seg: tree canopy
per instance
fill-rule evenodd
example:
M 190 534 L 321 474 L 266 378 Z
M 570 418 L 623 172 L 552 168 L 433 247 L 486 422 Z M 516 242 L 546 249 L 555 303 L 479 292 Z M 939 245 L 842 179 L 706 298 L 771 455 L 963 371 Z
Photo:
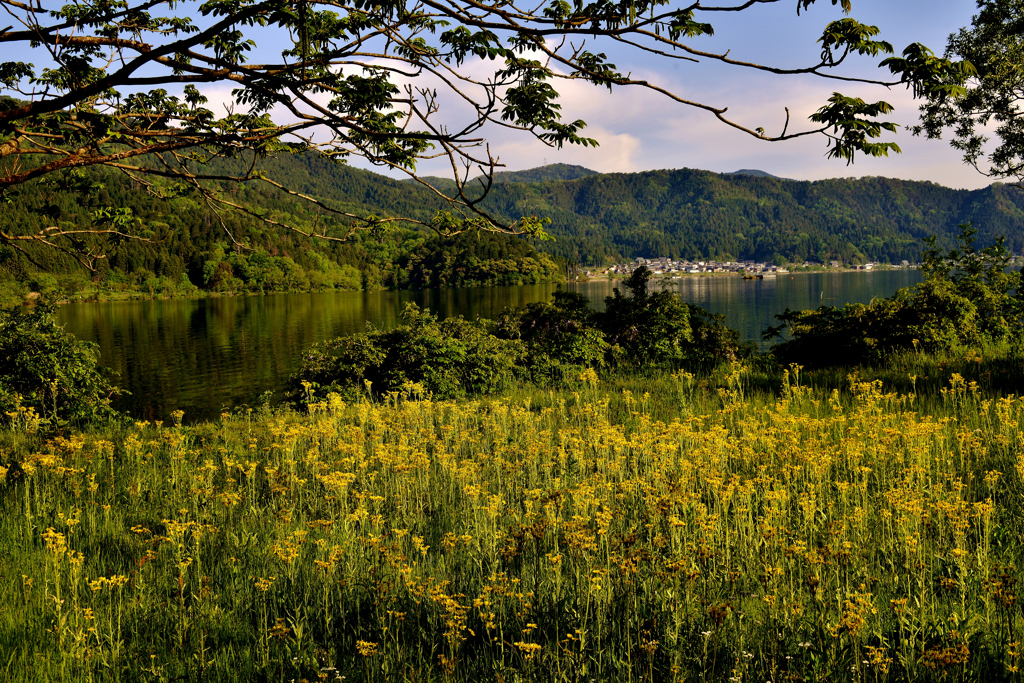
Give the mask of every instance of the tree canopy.
M 1024 0 L 978 0 L 978 12 L 971 25 L 950 36 L 945 57 L 969 61 L 973 69 L 960 71 L 961 78 L 950 83 L 965 89 L 961 96 L 953 96 L 941 89 L 933 89 L 921 109 L 923 122 L 915 128 L 915 133 L 938 139 L 947 129 L 952 132 L 951 146 L 963 152 L 964 160 L 985 175 L 998 179 L 1014 178 L 1018 187 L 1024 185 Z
M 710 61 L 772 74 L 809 74 L 856 85 L 871 83 L 908 86 L 916 95 L 940 98 L 959 95 L 970 66 L 938 57 L 916 42 L 897 55 L 891 44 L 879 38 L 880 30 L 847 17 L 827 24 L 820 38 L 820 57 L 815 63 L 793 68 L 747 62 L 700 48 L 700 37 L 713 34 L 715 17 L 780 0 L 728 0 L 707 6 L 660 0 L 548 0 L 528 7 L 501 0 L 213 0 L 196 4 L 165 0 L 81 0 L 67 4 L 0 0 L 9 25 L 0 24 L 0 46 L 18 60 L 0 62 L 0 188 L 8 202 L 25 183 L 46 181 L 88 192 L 96 183 L 80 169 L 101 164 L 128 174 L 140 189 L 166 197 L 194 193 L 213 208 L 249 213 L 254 220 L 274 220 L 231 199 L 222 180 L 272 183 L 326 212 L 351 219 L 346 229 L 282 225 L 322 239 L 343 240 L 355 229 L 410 217 L 354 215 L 290 189 L 262 172 L 261 158 L 286 151 L 315 152 L 338 162 L 358 156 L 376 166 L 406 172 L 448 202 L 449 209 L 422 223 L 448 235 L 476 227 L 516 234 L 543 232 L 544 221 L 532 216 L 502 223 L 479 207 L 500 163 L 486 142 L 488 126 L 512 128 L 552 146 L 599 144 L 584 134 L 585 121 L 562 119 L 557 84 L 578 79 L 603 88 L 645 88 L 660 92 L 670 102 L 705 110 L 725 124 L 761 140 L 777 141 L 815 134 L 829 138 L 829 156 L 851 162 L 857 153 L 880 156 L 899 149 L 879 136 L 897 126 L 882 119 L 893 107 L 836 92 L 804 125 L 787 123 L 776 133 L 730 118 L 725 107 L 678 94 L 617 67 L 601 50 L 610 45 L 669 60 Z M 111 241 L 146 238 L 129 210 L 104 206 L 87 227 L 54 225 L 28 235 L 0 222 L 0 241 L 15 248 L 32 241 L 69 251 L 90 269 Z M 415 174 L 419 161 L 446 157 L 454 183 L 435 185 Z M 842 65 L 853 55 L 881 58 L 878 81 L 844 75 Z M 212 86 L 230 85 L 233 106 L 219 114 L 208 99 Z M 806 12 L 816 0 L 797 0 L 797 13 Z M 851 0 L 830 0 L 850 14 Z M 233 164 L 210 164 L 224 158 L 236 159 Z

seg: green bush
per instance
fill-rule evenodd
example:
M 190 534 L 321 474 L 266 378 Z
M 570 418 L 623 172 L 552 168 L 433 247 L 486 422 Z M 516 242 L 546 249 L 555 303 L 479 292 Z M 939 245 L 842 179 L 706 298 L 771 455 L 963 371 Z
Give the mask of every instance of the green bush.
M 616 288 L 613 296 L 606 298 L 606 310 L 596 316 L 596 324 L 604 333 L 606 341 L 616 350 L 615 359 L 635 366 L 704 369 L 712 367 L 723 361 L 731 361 L 751 351 L 740 343 L 738 332 L 725 326 L 722 316 L 709 313 L 700 307 L 684 303 L 672 292 L 649 292 L 651 272 L 646 266 L 640 266 L 622 283 L 630 292 L 629 296 L 624 295 Z
M 523 380 L 545 385 L 576 381 L 585 370 L 598 370 L 614 364 L 654 367 L 706 369 L 750 351 L 738 342 L 738 333 L 725 327 L 720 317 L 686 304 L 670 293 L 647 293 L 648 269 L 640 268 L 626 283 L 632 295 L 608 297 L 606 313 L 592 312 L 586 296 L 558 290 L 550 303 L 533 303 L 522 309 L 506 310 L 495 325 L 487 321 L 470 322 L 460 317 L 441 320 L 409 303 L 403 314 L 405 324 L 391 331 L 374 330 L 313 345 L 292 382 L 292 396 L 299 400 L 309 400 L 309 389 L 321 395 L 333 390 L 351 397 L 369 382 L 373 392 L 381 394 L 403 390 L 408 383 L 418 383 L 440 399 L 491 392 Z
M 110 399 L 119 392 L 98 364 L 99 351 L 95 344 L 79 340 L 56 324 L 53 318 L 54 305 L 41 302 L 32 307 L 15 307 L 0 311 L 0 412 L 9 417 L 21 410 L 32 409 L 51 430 L 68 425 L 80 426 L 86 423 L 112 418 L 118 414 L 110 406 Z
M 495 333 L 500 337 L 520 341 L 525 345 L 524 372 L 532 380 L 540 384 L 556 383 L 576 378 L 586 368 L 600 368 L 604 366 L 611 349 L 600 330 L 594 326 L 595 314 L 589 307 L 589 300 L 581 294 L 557 290 L 551 303 L 533 303 L 523 308 L 506 310 L 499 319 Z
M 32 291 L 38 292 L 44 295 L 51 295 L 58 291 L 60 287 L 57 279 L 52 275 L 48 273 L 36 273 L 29 282 L 29 286 Z
M 440 399 L 489 392 L 505 387 L 517 379 L 524 352 L 523 344 L 515 340 L 501 339 L 491 334 L 488 321 L 468 321 L 460 316 L 441 320 L 409 303 L 403 312 L 404 324 L 390 331 L 375 330 L 316 344 L 308 352 L 293 382 L 294 395 L 302 397 L 305 382 L 321 393 L 332 390 L 349 396 L 369 382 L 372 392 L 379 394 L 402 390 L 407 383 L 417 383 Z
M 979 251 L 973 247 L 975 229 L 964 223 L 955 248 L 948 253 L 936 248 L 934 238 L 928 239 L 922 267 L 926 275 L 925 281 L 913 287 L 903 288 L 890 297 L 875 299 L 869 304 L 849 304 L 840 308 L 826 306 L 815 310 L 795 311 L 788 310 L 776 317 L 781 324 L 765 332 L 765 339 L 782 338 L 787 327 L 789 337 L 775 346 L 771 352 L 784 364 L 795 363 L 810 367 L 841 366 L 879 363 L 897 351 L 917 349 L 931 353 L 949 353 L 964 349 L 1013 341 L 1020 333 L 1022 311 L 1021 272 L 1007 270 L 1010 257 L 1000 238 L 993 246 Z

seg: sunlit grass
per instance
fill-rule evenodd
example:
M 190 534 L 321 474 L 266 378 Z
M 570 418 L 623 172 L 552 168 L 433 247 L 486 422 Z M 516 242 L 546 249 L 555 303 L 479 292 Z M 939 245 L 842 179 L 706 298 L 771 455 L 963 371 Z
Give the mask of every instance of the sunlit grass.
M 16 681 L 328 680 L 781 681 L 1020 681 L 1024 620 L 1016 593 L 1022 550 L 1024 475 L 1022 401 L 988 394 L 959 373 L 925 398 L 855 375 L 839 389 L 814 389 L 794 367 L 769 394 L 757 372 L 736 364 L 712 377 L 668 376 L 601 381 L 590 373 L 562 393 L 522 388 L 496 399 L 435 403 L 411 385 L 405 394 L 348 404 L 329 396 L 305 413 L 260 411 L 229 415 L 207 425 L 139 424 L 111 432 L 38 439 L 29 416 L 19 416 L 4 438 L 0 492 L 0 679 Z

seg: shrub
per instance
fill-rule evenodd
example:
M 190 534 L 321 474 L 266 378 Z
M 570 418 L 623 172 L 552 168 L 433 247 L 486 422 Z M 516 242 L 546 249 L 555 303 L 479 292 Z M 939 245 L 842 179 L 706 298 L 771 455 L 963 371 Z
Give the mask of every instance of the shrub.
M 706 368 L 734 359 L 748 349 L 738 343 L 738 333 L 725 327 L 721 317 L 683 303 L 673 293 L 647 293 L 648 270 L 641 268 L 626 283 L 633 296 L 625 297 L 618 292 L 607 300 L 608 310 L 600 315 L 589 308 L 589 299 L 579 294 L 558 290 L 550 303 L 533 303 L 522 309 L 504 311 L 496 325 L 486 321 L 471 322 L 459 317 L 440 320 L 410 303 L 402 314 L 405 324 L 391 331 L 374 330 L 313 345 L 292 381 L 292 397 L 307 401 L 309 387 L 322 394 L 331 390 L 351 397 L 368 382 L 376 394 L 403 390 L 408 383 L 418 383 L 440 399 L 491 392 L 523 379 L 543 385 L 577 380 L 584 371 L 599 369 L 618 362 L 640 366 Z
M 524 345 L 524 373 L 531 379 L 540 384 L 556 383 L 575 378 L 586 368 L 603 368 L 611 348 L 601 331 L 594 326 L 595 314 L 589 307 L 589 300 L 581 294 L 558 290 L 550 303 L 532 303 L 523 308 L 506 310 L 499 319 L 495 334 L 502 338 L 521 341 Z
M 826 306 L 815 310 L 795 311 L 787 310 L 776 317 L 782 324 L 765 331 L 765 339 L 781 338 L 787 327 L 790 338 L 776 345 L 771 352 L 783 363 L 797 363 L 810 367 L 839 366 L 881 362 L 895 351 L 917 348 L 932 353 L 954 352 L 959 349 L 1009 342 L 1020 332 L 1022 309 L 1019 272 L 1006 272 L 1010 256 L 1000 239 L 992 246 L 978 252 L 973 246 L 975 231 L 970 224 L 963 224 L 955 247 L 947 253 L 935 247 L 935 238 L 928 239 L 922 267 L 927 279 L 916 286 L 901 289 L 891 297 L 877 299 L 868 304 L 849 304 L 840 308 Z
M 641 265 L 622 283 L 631 293 L 626 297 L 616 288 L 613 296 L 606 298 L 606 310 L 595 318 L 604 333 L 606 341 L 613 347 L 617 347 L 617 359 L 636 366 L 650 366 L 704 368 L 712 367 L 721 361 L 731 361 L 750 351 L 739 343 L 739 333 L 725 326 L 722 316 L 709 313 L 700 307 L 684 303 L 673 292 L 649 292 L 650 269 Z
M 352 397 L 368 382 L 376 394 L 401 391 L 410 383 L 418 383 L 440 399 L 492 392 L 522 379 L 544 385 L 576 380 L 584 371 L 599 369 L 618 362 L 640 366 L 708 368 L 748 351 L 738 343 L 738 333 L 725 327 L 721 317 L 683 303 L 673 293 L 647 293 L 650 272 L 643 268 L 626 282 L 633 295 L 608 297 L 608 310 L 600 315 L 589 308 L 589 299 L 579 294 L 557 290 L 551 303 L 535 303 L 518 310 L 506 310 L 495 325 L 487 321 L 471 322 L 459 317 L 440 320 L 410 303 L 402 314 L 405 324 L 391 331 L 376 330 L 316 344 L 310 349 L 292 383 L 292 397 L 307 401 L 310 387 L 322 394 L 331 390 Z
M 99 351 L 95 344 L 79 340 L 56 324 L 53 318 L 54 305 L 41 302 L 33 307 L 15 307 L 0 311 L 0 410 L 5 415 L 21 408 L 32 408 L 50 428 L 59 428 L 69 424 L 80 426 L 86 423 L 110 418 L 118 415 L 110 406 L 110 399 L 119 392 L 103 369 L 98 366 Z
M 51 295 L 59 290 L 59 282 L 54 276 L 48 273 L 37 273 L 30 279 L 29 286 L 32 291 L 41 293 L 45 296 Z
M 468 321 L 460 316 L 440 321 L 428 311 L 422 311 L 414 304 L 408 304 L 403 312 L 403 325 L 388 331 L 374 330 L 317 344 L 310 349 L 293 381 L 294 394 L 301 395 L 303 382 L 311 383 L 315 388 L 350 395 L 369 381 L 375 394 L 399 391 L 408 383 L 418 383 L 439 398 L 448 398 L 497 390 L 515 381 L 524 352 L 522 343 L 516 340 L 501 339 L 491 334 L 488 321 Z

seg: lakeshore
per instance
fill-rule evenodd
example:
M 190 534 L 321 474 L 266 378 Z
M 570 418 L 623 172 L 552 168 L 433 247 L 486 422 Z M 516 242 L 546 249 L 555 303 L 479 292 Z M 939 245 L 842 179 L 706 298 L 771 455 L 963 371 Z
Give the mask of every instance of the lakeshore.
M 211 417 L 240 404 L 255 404 L 263 394 L 280 392 L 302 355 L 303 350 L 316 342 L 373 328 L 388 329 L 400 323 L 401 309 L 410 302 L 441 316 L 496 319 L 506 307 L 515 308 L 550 300 L 556 285 L 525 285 L 505 287 L 359 292 L 340 292 L 68 304 L 58 309 L 58 321 L 79 338 L 99 344 L 102 364 L 111 367 L 121 378 L 117 381 L 132 394 L 119 398 L 119 406 L 144 419 L 166 419 L 174 410 L 185 410 L 189 420 Z M 920 281 L 920 271 L 818 272 L 771 280 L 745 281 L 735 274 L 659 279 L 657 288 L 674 287 L 682 301 L 725 315 L 727 325 L 740 331 L 742 339 L 759 344 L 762 330 L 776 322 L 773 316 L 786 310 L 869 301 Z M 588 297 L 596 310 L 603 310 L 605 297 L 612 295 L 620 280 L 600 278 L 589 282 L 570 282 L 565 287 Z

